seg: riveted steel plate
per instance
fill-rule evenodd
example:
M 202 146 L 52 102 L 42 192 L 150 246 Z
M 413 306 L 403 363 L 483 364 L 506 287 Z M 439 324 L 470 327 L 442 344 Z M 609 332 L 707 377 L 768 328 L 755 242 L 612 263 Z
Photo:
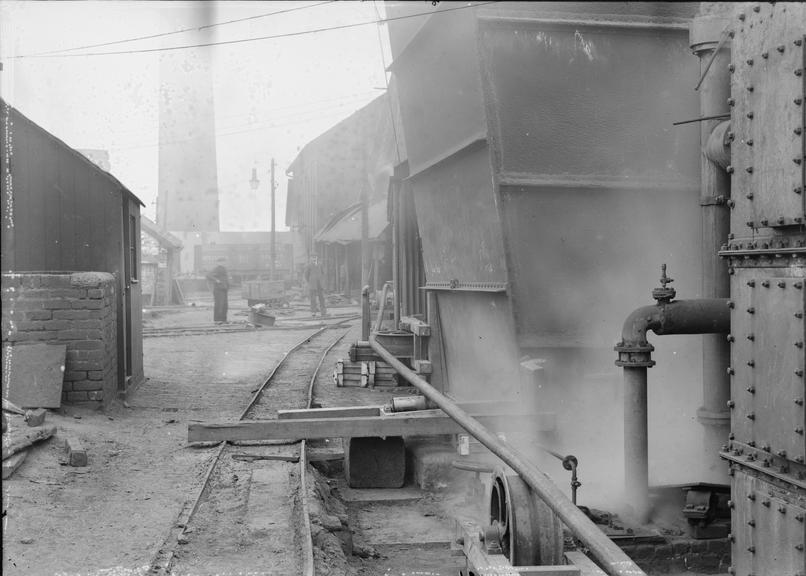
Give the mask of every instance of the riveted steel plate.
M 732 560 L 736 575 L 768 576 L 799 573 L 804 567 L 804 553 L 802 548 L 806 537 L 802 520 L 806 510 L 803 506 L 803 494 L 780 489 L 768 483 L 762 478 L 738 469 L 734 473 L 732 496 L 734 503 L 732 533 L 735 539 L 733 543 Z
M 732 145 L 732 197 L 736 203 L 732 220 L 732 230 L 741 230 L 750 222 L 754 228 L 771 227 L 799 224 L 804 221 L 804 102 L 804 30 L 806 26 L 806 7 L 799 3 L 760 3 L 758 12 L 746 9 L 743 19 L 734 22 L 731 93 L 735 104 L 732 110 L 731 128 L 734 134 Z
M 731 329 L 733 338 L 731 361 L 734 372 L 732 383 L 732 397 L 735 403 L 733 430 L 737 440 L 756 443 L 759 447 L 768 445 L 771 452 L 777 454 L 783 450 L 788 459 L 806 458 L 806 444 L 803 431 L 804 423 L 804 329 L 805 287 L 801 268 L 780 268 L 776 269 L 737 269 L 731 295 L 736 303 L 732 313 Z

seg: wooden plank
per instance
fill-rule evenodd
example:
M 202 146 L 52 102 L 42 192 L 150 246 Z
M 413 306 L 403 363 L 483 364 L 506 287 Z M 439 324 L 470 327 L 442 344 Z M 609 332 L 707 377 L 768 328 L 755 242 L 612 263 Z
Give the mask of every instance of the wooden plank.
M 23 408 L 59 408 L 61 404 L 62 387 L 66 352 L 66 345 L 34 344 L 25 344 L 3 348 L 3 365 L 8 367 L 10 373 L 8 376 L 9 388 L 6 392 L 9 401 Z
M 607 576 L 607 574 L 587 556 L 583 552 L 577 551 L 567 551 L 564 555 L 568 563 L 575 566 L 580 569 L 580 576 Z
M 56 433 L 56 427 L 52 425 L 45 427 L 41 427 L 22 433 L 18 429 L 13 432 L 7 431 L 2 438 L 2 459 L 4 460 L 16 453 L 39 441 L 46 439 Z
M 454 421 L 443 413 L 437 414 L 420 414 L 403 413 L 398 415 L 346 418 L 315 418 L 276 420 L 203 423 L 193 423 L 188 425 L 188 442 L 229 441 L 284 439 L 306 439 L 344 437 L 375 437 L 455 434 L 462 433 L 463 429 Z M 482 424 L 493 429 L 532 430 L 545 430 L 546 419 L 533 415 L 522 415 L 501 414 L 476 417 Z
M 2 479 L 4 480 L 10 477 L 23 462 L 27 455 L 27 450 L 23 450 L 2 461 Z
M 325 418 L 346 417 L 365 417 L 380 416 L 383 406 L 378 405 L 374 406 L 362 406 L 344 407 L 301 409 L 277 410 L 277 419 Z

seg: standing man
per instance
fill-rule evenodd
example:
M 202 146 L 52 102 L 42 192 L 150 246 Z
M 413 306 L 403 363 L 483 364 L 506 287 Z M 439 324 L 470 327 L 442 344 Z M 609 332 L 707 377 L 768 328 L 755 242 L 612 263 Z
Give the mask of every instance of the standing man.
M 213 294 L 214 298 L 214 322 L 217 324 L 227 324 L 228 298 L 229 279 L 228 273 L 224 265 L 226 258 L 218 258 L 217 265 L 207 276 L 207 280 L 212 283 Z
M 317 312 L 317 298 L 319 303 L 320 311 L 322 316 L 327 315 L 324 294 L 324 279 L 322 271 L 318 263 L 318 258 L 314 255 L 304 272 L 304 277 L 307 284 L 310 298 L 311 313 L 314 317 Z

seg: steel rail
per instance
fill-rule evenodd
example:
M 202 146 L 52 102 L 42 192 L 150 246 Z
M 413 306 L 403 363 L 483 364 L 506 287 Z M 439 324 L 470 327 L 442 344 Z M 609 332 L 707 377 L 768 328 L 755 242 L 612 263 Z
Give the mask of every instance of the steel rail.
M 299 460 L 300 468 L 300 498 L 302 510 L 304 529 L 303 541 L 304 555 L 303 561 L 305 576 L 315 576 L 315 570 L 312 534 L 307 493 L 307 441 L 303 438 L 300 442 L 300 456 Z M 308 386 L 306 406 L 309 410 L 312 406 L 314 385 L 322 365 L 329 352 L 343 339 L 347 331 L 334 341 L 323 353 L 312 375 Z
M 168 535 L 153 556 L 147 574 L 170 574 L 179 540 L 185 535 L 188 524 L 198 509 L 203 495 L 208 486 L 214 470 L 218 464 L 227 445 L 227 441 L 223 441 L 218 444 L 216 452 L 211 459 L 199 488 L 189 509 L 187 504 L 183 506 L 176 520 L 172 525 Z M 279 369 L 285 362 L 290 354 L 324 331 L 328 326 L 324 326 L 297 343 L 283 355 L 252 397 L 248 405 L 240 414 L 238 419 L 242 420 L 272 380 Z M 344 337 L 343 333 L 336 342 L 340 341 Z M 310 518 L 307 523 L 310 534 Z
M 374 335 L 370 335 L 369 343 L 375 352 L 449 416 L 514 470 L 559 517 L 568 527 L 586 546 L 609 574 L 617 576 L 646 576 L 644 571 L 597 527 L 577 506 L 573 504 L 545 473 L 531 463 L 513 447 L 505 441 L 500 439 L 462 409 L 453 401 L 437 390 L 401 362 L 377 341 Z

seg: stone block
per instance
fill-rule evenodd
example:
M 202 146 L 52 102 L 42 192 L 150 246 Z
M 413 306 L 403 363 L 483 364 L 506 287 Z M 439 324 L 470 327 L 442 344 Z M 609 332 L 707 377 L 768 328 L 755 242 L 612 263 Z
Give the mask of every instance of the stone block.
M 43 408 L 39 408 L 27 412 L 25 416 L 25 420 L 28 426 L 31 427 L 41 426 L 44 422 L 47 414 L 47 410 Z
M 385 438 L 372 437 L 368 438 L 360 438 L 344 439 L 344 460 L 345 474 L 348 484 L 352 488 L 397 488 L 402 487 L 405 481 L 405 466 L 406 462 L 405 445 L 402 437 L 389 437 Z
M 38 321 L 51 320 L 54 316 L 54 311 L 48 310 L 32 310 L 26 311 L 23 314 L 26 320 L 34 321 Z
M 80 467 L 87 466 L 88 460 L 86 451 L 78 439 L 73 436 L 68 436 L 63 443 L 68 460 L 69 466 Z

